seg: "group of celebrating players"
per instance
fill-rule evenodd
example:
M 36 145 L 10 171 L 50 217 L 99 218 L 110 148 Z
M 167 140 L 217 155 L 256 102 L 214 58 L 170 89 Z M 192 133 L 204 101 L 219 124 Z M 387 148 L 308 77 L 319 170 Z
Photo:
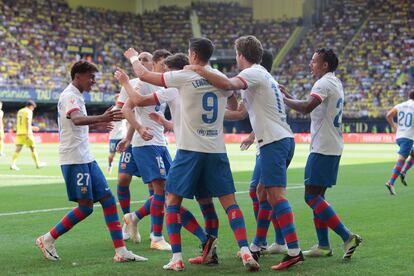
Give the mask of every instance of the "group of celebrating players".
M 93 212 L 93 203 L 99 201 L 115 248 L 114 262 L 148 260 L 127 250 L 123 241 L 129 239 L 135 242 L 141 242 L 137 223 L 147 215 L 151 218 L 151 248 L 173 252 L 172 257 L 163 269 L 179 271 L 184 269 L 180 234 L 182 226 L 197 237 L 202 245 L 202 255 L 188 259 L 189 263 L 203 265 L 219 263 L 216 247 L 218 236 L 219 220 L 212 200 L 217 197 L 228 216 L 229 223 L 240 250 L 238 254 L 248 271 L 259 271 L 259 256 L 264 253 L 281 253 L 287 255 L 271 269 L 281 270 L 303 263 L 304 256 L 323 257 L 333 255 L 328 236 L 328 229 L 332 229 L 344 242 L 344 259 L 350 259 L 362 240 L 344 225 L 326 199 L 326 189 L 335 185 L 343 146 L 341 125 L 344 96 L 342 85 L 334 73 L 338 65 L 338 59 L 331 49 L 320 49 L 315 52 L 310 63 L 311 74 L 317 79 L 307 100 L 298 100 L 292 97 L 284 87 L 276 82 L 270 73 L 272 58 L 256 37 L 248 35 L 235 40 L 236 58 L 240 73 L 231 79 L 208 65 L 214 50 L 214 44 L 207 38 L 194 38 L 189 41 L 188 56 L 182 53 L 172 54 L 166 50 L 157 50 L 152 54 L 129 49 L 123 55 L 129 60 L 137 78 L 131 79 L 121 68 L 113 74 L 122 87 L 115 107 L 98 116 L 87 116 L 82 91 L 89 91 L 95 83 L 95 74 L 98 70 L 93 64 L 83 61 L 76 62 L 71 69 L 72 81 L 60 95 L 58 106 L 60 164 L 69 200 L 77 202 L 78 206 L 68 213 L 48 232 L 36 239 L 36 243 L 47 260 L 60 260 L 54 244 L 58 238 Z M 318 243 L 307 251 L 301 251 L 296 232 L 293 213 L 286 195 L 287 169 L 294 155 L 295 144 L 292 131 L 286 120 L 285 105 L 302 113 L 311 113 L 311 147 L 305 170 L 305 201 L 313 211 Z M 249 247 L 247 238 L 244 217 L 236 201 L 234 183 L 224 141 L 223 120 L 239 120 L 249 116 L 253 131 L 241 146 L 247 148 L 256 141 L 257 155 L 250 190 L 257 225 L 256 234 Z M 122 153 L 120 158 L 117 193 L 120 205 L 124 214 L 122 227 L 117 213 L 116 202 L 104 176 L 91 153 L 88 141 L 89 125 L 111 128 L 116 123 L 112 144 L 112 153 L 116 148 Z M 131 213 L 129 185 L 133 176 L 140 176 L 149 189 L 149 199 L 137 210 Z M 199 224 L 191 212 L 182 206 L 183 198 L 197 199 L 204 219 L 204 228 Z M 168 151 L 164 134 L 167 129 L 175 132 L 177 152 L 173 161 Z M 271 221 L 275 229 L 276 242 L 268 246 L 266 236 Z M 172 121 L 166 120 L 163 114 L 167 104 L 170 108 Z M 163 237 L 164 209 L 169 244 Z M 238 103 L 235 91 L 241 91 L 242 102 Z M 125 118 L 129 124 L 125 132 L 121 121 Z M 113 153 L 109 157 L 109 171 L 112 166 Z

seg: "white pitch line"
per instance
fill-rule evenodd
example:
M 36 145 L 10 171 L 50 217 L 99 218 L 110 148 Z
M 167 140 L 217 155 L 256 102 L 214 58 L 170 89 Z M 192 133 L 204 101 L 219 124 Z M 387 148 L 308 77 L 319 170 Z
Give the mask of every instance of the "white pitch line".
M 59 208 L 55 208 L 45 209 L 33 210 L 23 211 L 4 213 L 0 213 L 0 217 L 18 215 L 33 214 L 40 213 L 44 213 L 62 211 L 66 211 L 71 210 L 75 207 L 63 207 Z M 299 189 L 304 188 L 303 184 L 300 186 L 292 186 L 287 188 L 288 190 Z M 142 200 L 138 201 L 131 201 L 131 204 L 142 203 L 143 203 L 147 200 Z M 246 194 L 250 192 L 248 191 L 240 191 L 235 193 L 236 194 Z M 94 204 L 94 207 L 101 207 L 101 205 L 99 204 Z M 119 205 L 119 203 L 116 204 Z

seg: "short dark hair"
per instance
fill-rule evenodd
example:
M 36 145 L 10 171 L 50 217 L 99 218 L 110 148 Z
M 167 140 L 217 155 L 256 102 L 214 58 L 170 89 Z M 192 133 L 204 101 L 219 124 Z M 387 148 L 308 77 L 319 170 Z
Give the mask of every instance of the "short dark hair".
M 71 79 L 74 80 L 75 76 L 77 73 L 82 74 L 87 73 L 91 73 L 100 72 L 94 64 L 84 60 L 80 60 L 73 65 L 71 69 Z
M 413 100 L 414 100 L 414 90 L 409 93 L 409 98 Z
M 263 48 L 261 43 L 256 37 L 252 35 L 247 35 L 249 36 L 243 36 L 236 39 L 235 43 L 235 47 L 238 53 L 239 54 L 243 55 L 246 60 L 251 63 L 255 64 L 259 64 L 261 61 L 263 54 Z
M 152 58 L 153 62 L 157 62 L 168 57 L 169 56 L 173 55 L 172 54 L 171 52 L 165 49 L 157 49 L 159 50 L 155 50 L 152 55 L 154 56 Z
M 212 41 L 207 38 L 191 38 L 189 41 L 189 48 L 196 53 L 199 59 L 204 62 L 208 62 L 212 55 L 214 51 L 214 45 Z
M 274 60 L 273 53 L 269 50 L 264 48 L 261 63 L 261 65 L 269 72 L 271 71 L 273 63 L 273 58 Z
M 32 100 L 28 100 L 30 101 L 27 101 L 25 105 L 26 107 L 33 106 L 35 109 L 37 107 L 36 103 Z
M 187 55 L 183 53 L 176 53 L 176 54 L 169 56 L 165 59 L 164 63 L 169 69 L 182 70 L 184 67 L 185 66 L 189 64 L 189 59 Z
M 323 61 L 328 63 L 328 67 L 329 72 L 333 72 L 337 69 L 339 62 L 337 56 L 332 49 L 321 48 L 316 50 L 316 53 L 322 57 Z

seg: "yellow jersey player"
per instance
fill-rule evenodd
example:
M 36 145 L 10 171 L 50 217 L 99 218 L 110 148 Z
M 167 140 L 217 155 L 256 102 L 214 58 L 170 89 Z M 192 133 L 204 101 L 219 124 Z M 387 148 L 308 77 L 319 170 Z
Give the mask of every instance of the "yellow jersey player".
M 4 128 L 3 121 L 4 113 L 2 109 L 2 103 L 0 100 L 0 156 L 3 156 L 4 152 L 4 139 L 5 137 L 4 132 Z
M 45 166 L 45 163 L 40 162 L 38 156 L 35 146 L 35 141 L 33 131 L 37 131 L 39 128 L 32 126 L 33 111 L 36 107 L 36 103 L 33 101 L 27 101 L 26 106 L 18 111 L 16 121 L 16 149 L 13 155 L 12 159 L 12 163 L 10 169 L 15 170 L 20 170 L 16 164 L 17 158 L 24 145 L 28 146 L 32 152 L 32 156 L 36 164 L 37 169 Z

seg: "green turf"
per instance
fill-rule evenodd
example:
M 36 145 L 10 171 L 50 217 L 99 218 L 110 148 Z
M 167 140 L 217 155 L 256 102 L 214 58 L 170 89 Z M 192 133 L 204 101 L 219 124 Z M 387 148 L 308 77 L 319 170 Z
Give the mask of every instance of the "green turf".
M 140 224 L 143 243 L 138 245 L 127 242 L 128 248 L 150 259 L 147 263 L 112 264 L 113 250 L 110 239 L 105 227 L 101 209 L 95 207 L 95 213 L 57 241 L 57 248 L 62 260 L 56 263 L 47 262 L 33 243 L 37 236 L 49 230 L 67 211 L 63 210 L 53 210 L 24 214 L 5 215 L 9 213 L 36 210 L 73 207 L 74 203 L 67 202 L 66 193 L 57 160 L 57 145 L 39 145 L 39 156 L 49 164 L 47 168 L 36 170 L 30 156 L 29 150 L 24 149 L 18 161 L 21 171 L 13 172 L 8 169 L 13 149 L 13 145 L 6 145 L 7 157 L 0 157 L 0 258 L 1 274 L 118 274 L 153 275 L 170 273 L 162 271 L 162 265 L 168 262 L 170 253 L 149 250 L 149 218 L 144 219 Z M 408 175 L 409 187 L 404 187 L 397 182 L 397 196 L 391 197 L 385 189 L 384 184 L 390 174 L 396 155 L 396 145 L 346 145 L 341 163 L 338 185 L 327 193 L 327 197 L 347 226 L 353 231 L 361 235 L 364 241 L 350 262 L 343 262 L 341 258 L 342 254 L 341 241 L 334 233 L 330 234 L 335 256 L 324 259 L 307 259 L 302 266 L 293 268 L 282 274 L 309 275 L 412 275 L 414 254 L 412 241 L 414 214 L 414 192 Z M 305 249 L 313 245 L 315 240 L 311 211 L 303 200 L 303 169 L 308 151 L 308 145 L 297 145 L 295 157 L 288 172 L 290 189 L 288 196 L 294 211 L 301 246 Z M 218 253 L 220 258 L 220 265 L 216 267 L 206 267 L 187 264 L 186 269 L 181 275 L 235 274 L 246 273 L 240 262 L 235 256 L 237 247 L 229 227 L 224 211 L 216 204 L 220 220 L 219 243 Z M 249 239 L 253 236 L 255 229 L 254 218 L 249 197 L 247 193 L 249 181 L 254 164 L 254 148 L 242 153 L 236 144 L 228 144 L 228 151 L 238 192 L 237 199 L 245 215 Z M 182 230 L 184 258 L 195 257 L 198 253 L 198 241 L 186 232 Z M 145 187 L 140 180 L 134 180 L 132 187 L 132 201 L 143 201 L 146 197 Z M 261 258 L 262 274 L 275 274 L 269 267 L 281 260 L 280 254 Z M 107 146 L 102 144 L 94 144 L 93 148 L 101 168 L 105 171 Z M 188 200 L 183 203 L 191 210 L 201 223 L 202 218 L 196 204 Z M 114 192 L 116 187 L 115 172 L 107 177 Z M 274 238 L 274 232 L 269 230 L 269 242 Z M 138 207 L 140 203 L 134 203 L 132 207 Z

